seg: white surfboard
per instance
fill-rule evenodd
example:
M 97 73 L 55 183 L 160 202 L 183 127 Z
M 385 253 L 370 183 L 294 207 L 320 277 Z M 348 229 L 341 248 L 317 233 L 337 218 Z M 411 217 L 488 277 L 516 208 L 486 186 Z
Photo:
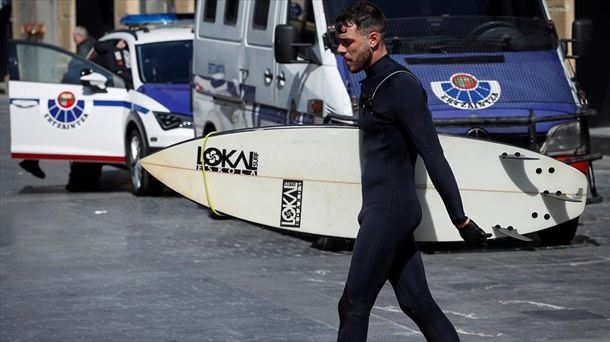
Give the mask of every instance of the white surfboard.
M 175 191 L 196 202 L 209 207 L 202 169 L 205 164 L 209 195 L 213 207 L 219 212 L 245 220 L 278 228 L 328 236 L 355 238 L 359 227 L 357 217 L 361 204 L 359 133 L 358 128 L 338 126 L 279 126 L 224 132 L 210 136 L 206 143 L 203 159 L 201 153 L 204 138 L 197 138 L 174 145 L 141 160 L 141 164 L 148 172 Z M 554 159 L 519 147 L 468 138 L 440 135 L 440 140 L 446 157 L 455 175 L 464 204 L 465 213 L 476 221 L 486 232 L 498 234 L 492 227 L 511 227 L 521 235 L 549 228 L 580 216 L 585 207 L 587 192 L 586 177 L 579 171 Z M 416 166 L 416 185 L 424 217 L 415 234 L 417 241 L 462 241 L 451 221 L 440 197 L 427 175 L 422 160 L 418 159 Z

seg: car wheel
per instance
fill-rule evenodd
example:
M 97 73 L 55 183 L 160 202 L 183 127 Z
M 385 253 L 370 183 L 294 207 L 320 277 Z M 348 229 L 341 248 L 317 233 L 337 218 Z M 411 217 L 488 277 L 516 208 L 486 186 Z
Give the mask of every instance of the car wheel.
M 538 232 L 538 236 L 541 242 L 545 244 L 552 245 L 558 245 L 569 244 L 573 239 L 577 230 L 579 221 L 579 217 L 576 218 L 558 225 Z
M 128 166 L 131 178 L 132 188 L 132 193 L 137 196 L 152 196 L 161 194 L 163 190 L 163 185 L 145 170 L 142 167 L 139 163 L 140 159 L 148 155 L 148 147 L 138 130 L 133 130 L 129 135 L 126 148 L 128 161 Z

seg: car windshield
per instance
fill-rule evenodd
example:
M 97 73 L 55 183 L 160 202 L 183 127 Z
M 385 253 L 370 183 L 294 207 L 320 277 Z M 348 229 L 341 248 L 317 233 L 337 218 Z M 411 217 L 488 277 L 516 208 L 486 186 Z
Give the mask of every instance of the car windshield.
M 545 18 L 544 11 L 539 1 L 523 0 L 412 0 L 408 1 L 372 0 L 375 4 L 381 8 L 387 18 L 385 41 L 391 53 L 436 53 L 539 50 L 556 48 L 556 38 L 553 33 L 552 27 Z M 324 2 L 328 25 L 334 25 L 334 20 L 344 6 L 353 2 L 349 0 L 330 0 Z
M 189 70 L 192 58 L 192 40 L 185 40 L 183 41 L 172 41 L 144 44 L 137 47 L 138 64 L 139 74 L 143 83 L 189 83 Z

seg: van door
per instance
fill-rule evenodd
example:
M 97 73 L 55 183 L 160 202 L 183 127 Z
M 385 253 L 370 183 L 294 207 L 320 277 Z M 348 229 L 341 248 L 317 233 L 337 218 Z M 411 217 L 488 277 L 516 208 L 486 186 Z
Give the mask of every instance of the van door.
M 321 122 L 321 111 L 318 113 L 319 119 L 314 121 L 314 116 L 306 113 L 310 113 L 315 111 L 312 105 L 309 101 L 315 97 L 305 84 L 312 72 L 319 65 L 312 63 L 296 63 L 292 64 L 278 64 L 277 72 L 276 95 L 276 101 L 278 106 L 289 109 L 286 121 L 287 124 L 311 124 Z M 313 44 L 313 47 L 301 47 L 298 51 L 298 57 L 308 60 L 310 59 L 315 50 L 319 49 L 319 43 L 317 37 L 316 24 L 314 12 L 314 5 L 312 0 L 292 0 L 280 10 L 285 15 L 280 15 L 282 21 L 278 24 L 285 24 L 288 17 L 288 24 L 294 25 L 297 28 L 298 36 L 297 42 L 302 43 Z M 320 60 L 319 55 L 316 59 Z
M 273 39 L 274 29 L 278 21 L 278 10 L 281 5 L 279 1 L 261 0 L 250 1 L 250 8 L 248 20 L 244 72 L 248 75 L 244 83 L 243 91 L 254 93 L 254 100 L 255 104 L 252 109 L 253 126 L 264 126 L 282 124 L 286 124 L 286 108 L 278 107 L 276 101 L 277 83 L 279 82 L 273 48 Z
M 194 73 L 193 82 L 195 86 L 194 103 L 194 121 L 197 133 L 202 132 L 207 133 L 211 124 L 214 130 L 222 130 L 245 127 L 251 125 L 247 111 L 242 86 L 246 73 L 242 71 L 243 67 L 244 28 L 245 18 L 250 1 L 228 0 L 205 0 L 199 2 L 194 49 Z
M 94 63 L 60 48 L 45 44 L 27 41 L 11 41 L 9 48 L 9 66 L 10 78 L 9 82 L 11 145 L 12 158 L 25 159 L 57 159 L 111 163 L 125 163 L 125 150 L 123 134 L 127 103 L 126 98 L 127 92 L 123 81 L 117 76 Z M 81 72 L 87 69 L 104 76 L 107 80 L 105 90 L 94 86 L 81 84 Z

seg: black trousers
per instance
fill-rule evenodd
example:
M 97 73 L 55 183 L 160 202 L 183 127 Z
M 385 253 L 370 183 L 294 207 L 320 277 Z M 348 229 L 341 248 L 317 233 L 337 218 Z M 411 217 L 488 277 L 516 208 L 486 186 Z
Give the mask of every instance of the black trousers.
M 456 330 L 432 298 L 426 281 L 424 266 L 413 235 L 414 230 L 418 226 L 421 216 L 417 215 L 398 214 L 390 210 L 368 210 L 363 216 L 361 225 L 354 248 L 348 276 L 344 291 L 338 305 L 340 321 L 338 340 L 351 342 L 366 341 L 370 313 L 379 292 L 387 280 L 392 284 L 401 310 L 414 321 L 428 341 L 450 342 L 459 340 Z

